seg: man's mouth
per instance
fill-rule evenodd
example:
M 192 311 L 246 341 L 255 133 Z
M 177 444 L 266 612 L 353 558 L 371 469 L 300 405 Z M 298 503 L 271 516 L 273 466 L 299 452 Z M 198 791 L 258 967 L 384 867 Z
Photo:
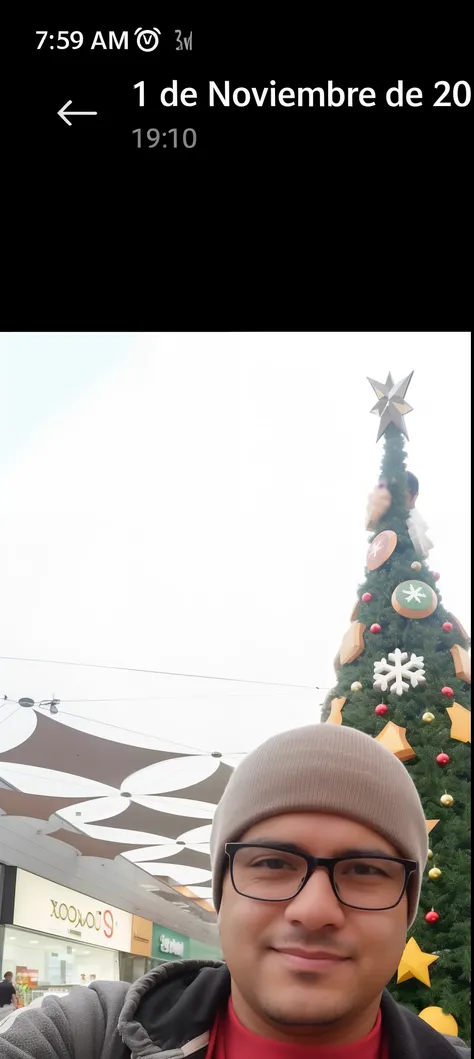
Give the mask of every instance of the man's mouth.
M 272 951 L 276 952 L 286 966 L 291 969 L 315 973 L 318 972 L 329 972 L 347 960 L 348 958 L 329 951 L 312 949 L 301 947 L 290 947 L 288 948 L 276 948 Z

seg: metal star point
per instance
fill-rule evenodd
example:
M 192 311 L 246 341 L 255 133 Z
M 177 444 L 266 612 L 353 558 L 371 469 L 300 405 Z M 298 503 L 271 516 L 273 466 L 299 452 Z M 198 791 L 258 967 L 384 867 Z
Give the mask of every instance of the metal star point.
M 379 415 L 380 419 L 377 441 L 383 436 L 390 422 L 399 430 L 408 439 L 408 435 L 403 417 L 413 409 L 405 400 L 406 393 L 414 372 L 412 371 L 409 375 L 396 384 L 394 384 L 390 371 L 387 376 L 386 382 L 382 383 L 367 377 L 377 396 L 378 400 L 375 406 L 371 409 L 371 413 Z

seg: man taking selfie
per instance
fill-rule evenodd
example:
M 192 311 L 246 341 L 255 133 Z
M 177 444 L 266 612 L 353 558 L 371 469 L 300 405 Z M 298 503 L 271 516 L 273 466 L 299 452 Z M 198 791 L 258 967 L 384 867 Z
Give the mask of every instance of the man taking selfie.
M 0 1059 L 288 1059 L 468 1059 L 471 1050 L 457 1038 L 442 1035 L 394 1001 L 385 988 L 396 971 L 417 909 L 428 850 L 426 822 L 418 793 L 404 765 L 374 739 L 350 727 L 319 724 L 277 734 L 248 755 L 234 772 L 216 811 L 211 834 L 214 897 L 225 964 L 193 960 L 172 962 L 155 969 L 130 987 L 123 983 L 95 983 L 64 998 L 47 998 L 40 1009 L 14 1016 L 0 1038 Z

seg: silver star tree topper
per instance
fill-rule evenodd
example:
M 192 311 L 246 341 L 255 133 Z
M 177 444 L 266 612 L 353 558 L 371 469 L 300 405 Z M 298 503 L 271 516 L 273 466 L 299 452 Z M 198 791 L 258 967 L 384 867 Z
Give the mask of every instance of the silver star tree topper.
M 367 377 L 378 398 L 376 405 L 371 409 L 371 413 L 380 415 L 380 420 L 377 441 L 382 437 L 391 421 L 399 431 L 403 433 L 408 441 L 408 435 L 403 417 L 413 409 L 404 399 L 414 371 L 398 383 L 394 384 L 390 371 L 384 384 Z

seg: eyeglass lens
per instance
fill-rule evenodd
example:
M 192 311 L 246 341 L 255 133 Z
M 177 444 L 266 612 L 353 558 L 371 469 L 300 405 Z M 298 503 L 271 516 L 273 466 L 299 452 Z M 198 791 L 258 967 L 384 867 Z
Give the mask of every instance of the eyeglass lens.
M 254 846 L 238 849 L 233 862 L 234 885 L 242 895 L 265 900 L 290 900 L 298 892 L 307 872 L 307 864 L 303 857 L 283 851 Z M 338 861 L 335 866 L 334 877 L 335 887 L 340 898 L 345 903 L 359 908 L 376 910 L 389 907 L 397 903 L 402 893 L 405 881 L 405 867 L 396 861 L 363 857 Z

